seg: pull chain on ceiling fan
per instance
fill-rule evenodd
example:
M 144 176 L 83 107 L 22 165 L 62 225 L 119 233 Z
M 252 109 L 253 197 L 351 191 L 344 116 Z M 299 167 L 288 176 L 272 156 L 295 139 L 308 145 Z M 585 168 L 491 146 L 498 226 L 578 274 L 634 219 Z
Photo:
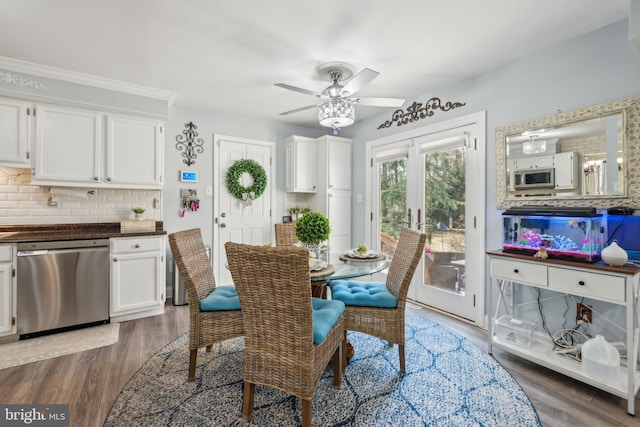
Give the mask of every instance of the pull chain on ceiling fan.
M 323 100 L 323 102 L 299 108 L 281 113 L 280 115 L 287 115 L 313 108 L 318 107 L 318 117 L 320 125 L 332 128 L 335 136 L 341 128 L 353 124 L 355 120 L 355 104 L 379 107 L 401 107 L 406 100 L 398 98 L 359 98 L 351 97 L 379 75 L 377 71 L 365 68 L 353 77 L 344 85 L 340 83 L 342 78 L 348 78 L 353 75 L 355 69 L 352 65 L 341 62 L 331 62 L 316 67 L 314 74 L 318 76 L 328 76 L 333 83 L 320 93 L 282 83 L 275 83 L 276 86 L 315 97 Z

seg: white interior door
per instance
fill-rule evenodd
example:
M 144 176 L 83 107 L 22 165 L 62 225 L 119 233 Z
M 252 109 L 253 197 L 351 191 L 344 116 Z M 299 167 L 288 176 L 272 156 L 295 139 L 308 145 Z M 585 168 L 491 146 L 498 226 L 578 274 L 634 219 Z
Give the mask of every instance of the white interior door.
M 372 219 L 368 233 L 372 247 L 376 247 L 391 257 L 401 228 L 408 227 L 425 232 L 428 238 L 424 253 L 408 294 L 408 298 L 481 324 L 484 287 L 484 157 L 484 113 L 477 115 L 445 122 L 367 144 L 367 149 L 372 159 L 369 183 Z
M 274 143 L 240 138 L 219 136 L 214 138 L 215 144 L 214 156 L 215 156 L 214 172 L 217 182 L 214 200 L 214 243 L 215 253 L 213 254 L 215 275 L 218 284 L 232 284 L 232 278 L 226 266 L 226 255 L 224 244 L 229 241 L 255 245 L 271 242 L 273 223 L 271 215 L 273 198 L 272 163 L 274 147 Z M 226 175 L 229 168 L 237 161 L 244 159 L 251 159 L 262 165 L 267 175 L 267 185 L 264 193 L 250 204 L 245 203 L 228 192 L 226 184 Z M 250 174 L 244 174 L 240 179 L 241 185 L 248 188 L 253 182 Z

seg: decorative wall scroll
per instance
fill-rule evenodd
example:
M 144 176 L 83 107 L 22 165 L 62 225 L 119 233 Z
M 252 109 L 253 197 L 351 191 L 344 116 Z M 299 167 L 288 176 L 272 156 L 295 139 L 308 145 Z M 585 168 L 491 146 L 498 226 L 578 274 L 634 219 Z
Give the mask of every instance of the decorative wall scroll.
M 43 84 L 37 81 L 30 78 L 26 77 L 6 71 L 0 71 L 0 83 L 9 84 L 21 87 L 25 87 L 44 91 L 48 90 Z
M 202 146 L 204 141 L 200 138 L 197 138 L 198 134 L 196 130 L 197 126 L 192 122 L 185 124 L 185 130 L 183 130 L 182 135 L 178 135 L 175 139 L 179 142 L 176 145 L 176 149 L 180 151 L 184 150 L 181 157 L 184 157 L 183 162 L 189 166 L 195 164 L 195 158 L 197 158 L 197 153 L 203 153 L 204 150 Z
M 454 102 L 446 102 L 444 105 L 439 98 L 433 97 L 427 101 L 424 105 L 415 101 L 407 108 L 405 113 L 401 108 L 397 110 L 392 114 L 392 118 L 379 125 L 377 129 L 389 128 L 395 121 L 398 127 L 399 126 L 417 121 L 434 115 L 436 110 L 446 111 L 466 105 L 466 103 Z

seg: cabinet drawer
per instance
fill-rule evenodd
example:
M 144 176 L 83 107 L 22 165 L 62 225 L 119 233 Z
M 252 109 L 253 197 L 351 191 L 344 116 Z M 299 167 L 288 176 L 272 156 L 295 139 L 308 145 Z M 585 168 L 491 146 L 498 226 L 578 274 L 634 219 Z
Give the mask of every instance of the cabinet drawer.
M 547 266 L 524 262 L 516 260 L 496 259 L 491 259 L 491 277 L 537 286 L 547 286 Z
M 549 285 L 550 289 L 557 290 L 562 292 L 580 296 L 591 297 L 607 301 L 620 302 L 625 302 L 625 278 L 606 274 L 594 273 L 577 270 L 554 268 L 549 268 Z
M 110 250 L 111 254 L 116 254 L 155 251 L 162 251 L 164 248 L 164 237 L 139 237 L 135 238 L 115 238 L 111 239 L 110 244 L 111 245 Z
M 14 246 L 9 245 L 7 246 L 0 246 L 0 262 L 8 262 L 12 261 L 13 247 Z

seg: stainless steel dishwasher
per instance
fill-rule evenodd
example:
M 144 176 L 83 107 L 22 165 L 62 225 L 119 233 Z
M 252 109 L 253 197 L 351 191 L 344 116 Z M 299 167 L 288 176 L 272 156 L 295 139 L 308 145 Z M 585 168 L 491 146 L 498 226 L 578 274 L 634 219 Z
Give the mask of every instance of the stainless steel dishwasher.
M 21 339 L 42 335 L 46 333 L 109 322 L 109 272 L 108 239 L 95 239 L 93 240 L 80 240 L 19 243 L 17 247 L 17 331 Z

